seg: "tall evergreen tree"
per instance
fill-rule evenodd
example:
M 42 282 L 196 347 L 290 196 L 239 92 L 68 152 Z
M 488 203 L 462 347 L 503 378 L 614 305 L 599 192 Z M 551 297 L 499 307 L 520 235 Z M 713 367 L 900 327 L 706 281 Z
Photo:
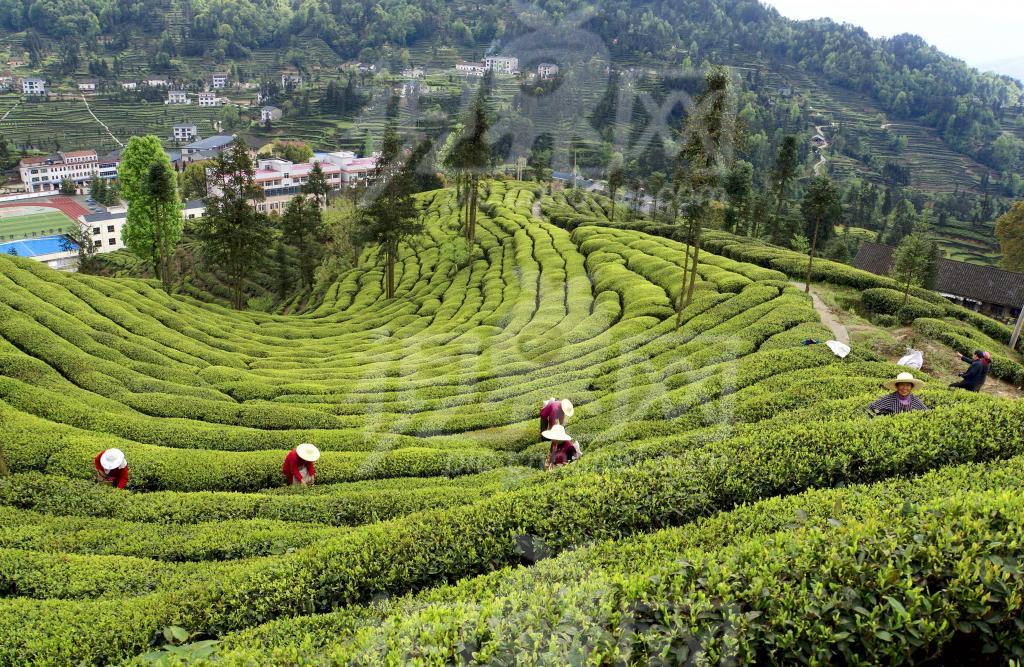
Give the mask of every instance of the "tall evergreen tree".
M 254 181 L 255 168 L 247 147 L 241 138 L 236 138 L 229 147 L 211 161 L 211 179 L 209 192 L 204 201 L 205 211 L 197 226 L 197 236 L 203 245 L 204 259 L 209 265 L 219 267 L 224 273 L 231 292 L 232 307 L 241 310 L 244 306 L 244 285 L 266 256 L 272 235 L 266 215 L 257 211 L 254 202 L 264 199 L 264 192 Z
M 801 205 L 801 210 L 808 225 L 810 244 L 805 284 L 805 293 L 810 291 L 813 262 L 819 241 L 823 243 L 833 237 L 835 233 L 835 225 L 842 216 L 842 208 L 839 194 L 832 182 L 827 176 L 816 176 L 810 182 Z
M 162 161 L 152 163 L 143 187 L 143 192 L 149 202 L 155 249 L 155 260 L 157 268 L 157 274 L 161 281 L 165 292 L 171 293 L 171 277 L 170 260 L 174 243 L 177 239 L 177 234 L 173 231 L 177 220 L 181 218 L 181 206 L 176 187 L 176 178 L 172 169 Z M 180 225 L 177 230 L 180 234 Z
M 292 198 L 289 202 L 281 219 L 281 227 L 284 239 L 298 251 L 300 275 L 304 288 L 312 287 L 314 270 L 319 263 L 327 237 L 327 231 L 323 223 L 321 209 L 315 198 L 300 194 Z
M 936 242 L 930 238 L 925 231 L 915 231 L 904 238 L 894 253 L 890 276 L 899 282 L 903 287 L 904 298 L 901 306 L 901 310 L 905 309 L 912 287 L 925 285 L 933 272 L 939 256 Z
M 360 210 L 359 242 L 379 245 L 385 260 L 385 292 L 388 299 L 395 297 L 395 265 L 401 244 L 422 233 L 424 226 L 412 197 L 412 186 L 415 166 L 401 161 L 401 146 L 397 131 L 397 122 L 393 117 L 387 124 L 382 141 L 381 151 L 374 173 L 375 184 L 368 192 L 368 201 Z
M 677 302 L 676 330 L 681 326 L 682 311 L 692 300 L 696 285 L 702 229 L 711 208 L 711 202 L 719 197 L 722 183 L 732 158 L 732 143 L 735 139 L 735 106 L 730 89 L 729 73 L 723 68 L 712 68 L 706 76 L 706 89 L 700 96 L 686 123 L 683 146 L 680 156 L 680 163 L 685 165 L 687 181 L 692 193 L 689 207 L 689 230 L 682 284 Z M 689 262 L 690 249 L 693 256 Z
M 782 141 L 776 161 L 771 174 L 770 180 L 775 201 L 774 217 L 772 221 L 772 241 L 780 245 L 786 244 L 791 240 L 792 234 L 788 231 L 783 217 L 784 209 L 788 202 L 788 197 L 790 186 L 796 178 L 799 166 L 797 139 L 794 135 L 786 135 Z
M 490 112 L 488 106 L 490 85 L 489 78 L 485 77 L 474 99 L 467 119 L 461 134 L 447 157 L 448 163 L 446 167 L 457 173 L 462 181 L 465 205 L 467 210 L 465 236 L 470 245 L 475 242 L 475 236 L 478 205 L 479 183 L 490 172 L 492 160 L 491 150 L 485 138 L 490 127 Z
M 159 139 L 152 135 L 131 137 L 122 154 L 118 174 L 121 195 L 128 204 L 127 219 L 122 233 L 125 244 L 130 250 L 152 264 L 159 278 L 161 265 L 159 260 L 156 224 L 157 220 L 153 202 L 146 190 L 151 168 L 155 164 L 160 164 L 161 168 L 173 174 L 173 169 Z M 167 216 L 161 223 L 161 243 L 173 247 L 180 236 L 183 224 L 181 205 L 170 205 L 163 211 Z M 173 198 L 177 199 L 177 189 L 175 185 Z
M 609 212 L 609 220 L 614 223 L 616 204 L 616 196 L 618 191 L 623 185 L 625 178 L 624 172 L 621 164 L 614 164 L 610 166 L 608 174 L 608 186 L 609 196 L 611 200 L 611 209 Z
M 321 166 L 320 162 L 315 162 L 313 167 L 310 171 L 307 182 L 301 186 L 301 192 L 312 196 L 314 201 L 319 208 L 323 208 L 327 205 L 328 197 L 330 190 L 326 177 Z

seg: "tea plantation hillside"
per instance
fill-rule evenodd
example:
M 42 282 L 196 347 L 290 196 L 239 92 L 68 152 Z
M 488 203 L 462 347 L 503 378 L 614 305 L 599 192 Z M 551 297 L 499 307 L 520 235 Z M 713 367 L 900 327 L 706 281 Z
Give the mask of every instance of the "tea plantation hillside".
M 28 260 L 0 256 L 0 439 L 11 474 L 0 479 L 0 664 L 438 664 L 662 664 L 694 659 L 745 663 L 949 661 L 990 651 L 1004 659 L 1021 656 L 1024 410 L 1018 402 L 929 385 L 917 392 L 933 411 L 869 420 L 864 408 L 898 369 L 859 349 L 843 361 L 804 339 L 829 337 L 808 299 L 782 271 L 702 251 L 696 297 L 675 323 L 685 246 L 662 236 L 608 226 L 600 200 L 543 196 L 524 184 L 486 183 L 477 235 L 480 252 L 466 267 L 453 266 L 445 244 L 458 234 L 454 192 L 445 189 L 420 196 L 429 232 L 401 257 L 396 299 L 382 298 L 382 272 L 369 251 L 314 310 L 294 317 L 240 312 L 161 292 L 152 282 L 56 273 Z M 537 411 L 549 396 L 571 396 L 577 408 L 568 430 L 582 442 L 583 459 L 550 473 L 542 470 L 547 445 L 537 443 Z M 315 488 L 284 488 L 281 459 L 302 441 L 322 449 Z M 132 473 L 127 492 L 94 484 L 92 458 L 111 446 L 126 451 Z

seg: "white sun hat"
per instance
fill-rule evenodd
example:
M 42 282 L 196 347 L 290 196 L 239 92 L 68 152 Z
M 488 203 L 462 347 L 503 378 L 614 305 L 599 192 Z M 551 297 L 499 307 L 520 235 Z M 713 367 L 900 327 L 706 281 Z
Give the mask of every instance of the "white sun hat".
M 121 469 L 127 466 L 127 461 L 125 455 L 122 450 L 116 448 L 112 448 L 104 451 L 100 459 L 100 464 L 105 470 L 110 471 L 117 469 Z
M 572 417 L 574 413 L 574 407 L 572 403 L 569 399 L 563 399 L 561 402 L 561 409 L 565 417 Z
M 896 379 L 887 381 L 882 385 L 887 389 L 895 391 L 896 385 L 901 384 L 911 384 L 916 389 L 923 385 L 924 381 L 916 378 L 909 372 L 898 373 Z
M 317 447 L 312 444 L 306 443 L 296 446 L 296 452 L 299 458 L 308 462 L 315 462 L 320 458 L 321 454 Z
M 566 432 L 564 427 L 560 424 L 556 424 L 555 426 L 541 434 L 543 438 L 556 441 L 571 441 L 572 437 Z

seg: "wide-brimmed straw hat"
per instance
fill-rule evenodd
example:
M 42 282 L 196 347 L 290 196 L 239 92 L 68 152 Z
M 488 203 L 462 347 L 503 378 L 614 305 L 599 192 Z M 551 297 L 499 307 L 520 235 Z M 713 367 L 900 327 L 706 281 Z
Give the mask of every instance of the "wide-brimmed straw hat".
M 887 389 L 895 391 L 897 384 L 911 384 L 916 389 L 923 385 L 925 381 L 915 378 L 912 374 L 907 372 L 899 373 L 895 379 L 887 381 L 882 385 Z
M 127 463 L 125 455 L 122 450 L 116 448 L 112 448 L 104 451 L 100 459 L 100 464 L 104 469 L 109 471 L 126 467 Z
M 321 454 L 317 447 L 308 443 L 304 443 L 296 446 L 296 452 L 299 458 L 308 462 L 315 462 L 320 458 Z
M 574 407 L 572 403 L 569 399 L 563 399 L 561 402 L 561 410 L 565 417 L 572 417 L 574 413 Z
M 564 427 L 560 424 L 557 424 L 548 430 L 541 433 L 542 437 L 549 440 L 560 441 L 571 441 L 572 437 L 567 433 Z

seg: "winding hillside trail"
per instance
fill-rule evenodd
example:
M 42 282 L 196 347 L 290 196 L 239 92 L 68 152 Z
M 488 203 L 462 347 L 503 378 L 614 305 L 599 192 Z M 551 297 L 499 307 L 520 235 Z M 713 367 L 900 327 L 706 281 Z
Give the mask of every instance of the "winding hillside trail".
M 118 144 L 122 149 L 125 146 L 112 132 L 107 125 L 98 118 L 92 110 L 84 94 L 81 97 L 84 104 L 87 110 L 97 123 L 101 125 L 114 142 Z
M 812 286 L 810 292 L 814 308 L 819 315 L 823 323 L 833 334 L 835 340 L 848 345 L 850 342 L 850 338 L 848 330 L 839 320 L 834 313 L 820 298 Z M 803 291 L 806 287 L 805 283 L 797 281 L 790 281 L 790 283 Z
M 20 101 L 19 101 L 6 112 L 4 113 L 2 117 L 0 117 L 0 121 L 6 120 L 6 119 L 9 115 L 11 113 L 20 105 Z
M 822 170 L 827 162 L 827 159 L 824 152 L 831 146 L 830 142 L 828 142 L 826 136 L 826 143 L 818 148 L 819 160 L 813 169 L 815 175 L 821 175 Z M 816 125 L 815 128 L 816 134 L 825 137 L 824 131 L 825 125 Z

